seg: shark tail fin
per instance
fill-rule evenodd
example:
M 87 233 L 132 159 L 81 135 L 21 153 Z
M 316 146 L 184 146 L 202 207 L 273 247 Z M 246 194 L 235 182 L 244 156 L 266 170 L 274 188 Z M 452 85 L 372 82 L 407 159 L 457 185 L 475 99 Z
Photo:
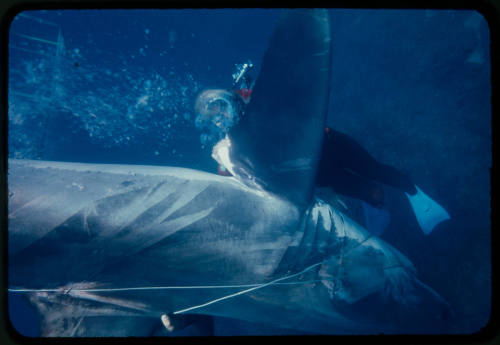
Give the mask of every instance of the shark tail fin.
M 418 222 L 423 232 L 427 235 L 431 233 L 435 227 L 437 225 L 442 222 L 451 218 L 447 211 L 440 205 L 435 201 L 428 196 L 419 188 L 415 186 L 417 192 L 414 196 L 407 193 L 405 193 L 409 200 Z

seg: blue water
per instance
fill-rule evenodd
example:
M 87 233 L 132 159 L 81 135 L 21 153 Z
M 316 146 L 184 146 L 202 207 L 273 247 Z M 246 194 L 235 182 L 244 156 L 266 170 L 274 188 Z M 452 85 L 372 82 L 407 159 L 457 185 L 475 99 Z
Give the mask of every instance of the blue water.
M 434 288 L 453 305 L 458 318 L 455 333 L 471 333 L 480 330 L 489 320 L 491 288 L 490 243 L 491 92 L 490 77 L 489 32 L 485 19 L 475 11 L 405 10 L 331 10 L 333 53 L 331 95 L 327 124 L 354 137 L 378 160 L 409 172 L 415 183 L 447 209 L 453 219 L 439 225 L 430 236 L 422 234 L 403 193 L 386 188 L 387 206 L 391 213 L 391 224 L 382 237 L 409 257 L 415 264 L 422 280 Z M 96 11 L 74 10 L 70 11 L 28 11 L 16 16 L 11 25 L 9 51 L 9 158 L 181 166 L 214 172 L 217 166 L 210 156 L 211 146 L 203 143 L 195 124 L 194 101 L 197 94 L 207 88 L 230 88 L 235 64 L 251 59 L 258 72 L 278 10 L 104 10 Z M 17 298 L 11 299 L 11 320 L 24 335 L 37 335 L 35 314 Z M 221 332 L 232 323 L 220 320 L 216 328 Z

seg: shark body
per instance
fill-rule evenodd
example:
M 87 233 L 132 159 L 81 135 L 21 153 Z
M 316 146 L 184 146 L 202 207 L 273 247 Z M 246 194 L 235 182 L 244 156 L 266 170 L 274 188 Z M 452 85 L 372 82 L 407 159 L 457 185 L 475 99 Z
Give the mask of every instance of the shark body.
M 430 322 L 418 323 L 413 314 L 430 303 L 435 303 L 435 319 L 444 306 L 439 297 L 419 281 L 412 263 L 391 246 L 369 233 L 340 211 L 317 199 L 305 210 L 300 210 L 294 203 L 264 191 L 253 190 L 235 179 L 183 168 L 100 165 L 54 162 L 9 160 L 9 173 L 16 178 L 9 181 L 9 286 L 14 291 L 24 292 L 43 315 L 43 334 L 49 336 L 147 336 L 162 313 L 182 311 L 228 317 L 312 333 L 329 334 L 350 334 L 406 332 L 404 315 L 413 315 L 410 330 L 428 326 Z M 369 309 L 369 300 L 376 300 L 380 310 Z M 398 312 L 389 317 L 388 311 L 395 308 Z M 426 308 L 425 317 L 433 314 Z
M 417 278 L 414 267 L 406 257 L 382 240 L 370 234 L 339 210 L 313 196 L 313 190 L 328 102 L 331 55 L 330 33 L 328 13 L 323 10 L 289 10 L 278 19 L 246 114 L 229 134 L 223 162 L 229 162 L 234 177 L 224 177 L 184 168 L 9 160 L 8 177 L 9 198 L 8 203 L 9 288 L 12 293 L 23 293 L 42 315 L 42 336 L 150 336 L 164 313 L 193 313 L 227 317 L 311 334 L 442 333 L 447 327 L 443 315 L 447 305 L 439 295 Z

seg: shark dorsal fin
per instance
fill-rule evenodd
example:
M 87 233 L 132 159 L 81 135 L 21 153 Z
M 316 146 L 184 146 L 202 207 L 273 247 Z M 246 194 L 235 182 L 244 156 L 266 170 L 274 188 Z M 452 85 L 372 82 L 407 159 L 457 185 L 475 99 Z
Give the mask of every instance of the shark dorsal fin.
M 247 183 L 284 197 L 299 205 L 306 205 L 311 200 L 317 167 L 320 155 L 328 103 L 331 59 L 330 28 L 328 11 L 319 9 L 286 10 L 279 16 L 266 53 L 253 91 L 252 98 L 242 119 L 229 133 L 230 149 L 229 155 L 235 176 Z

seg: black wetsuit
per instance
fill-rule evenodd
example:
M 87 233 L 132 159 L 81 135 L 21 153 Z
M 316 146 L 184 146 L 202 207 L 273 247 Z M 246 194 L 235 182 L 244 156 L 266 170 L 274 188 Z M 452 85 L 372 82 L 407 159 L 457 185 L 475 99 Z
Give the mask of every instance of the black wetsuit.
M 332 187 L 337 193 L 363 200 L 377 207 L 381 207 L 384 201 L 382 189 L 378 183 L 384 184 L 398 189 L 408 193 L 413 194 L 417 192 L 409 177 L 396 169 L 392 167 L 378 162 L 360 145 L 355 140 L 343 133 L 333 130 L 330 128 L 326 128 L 322 154 L 321 156 L 317 174 L 316 185 Z

